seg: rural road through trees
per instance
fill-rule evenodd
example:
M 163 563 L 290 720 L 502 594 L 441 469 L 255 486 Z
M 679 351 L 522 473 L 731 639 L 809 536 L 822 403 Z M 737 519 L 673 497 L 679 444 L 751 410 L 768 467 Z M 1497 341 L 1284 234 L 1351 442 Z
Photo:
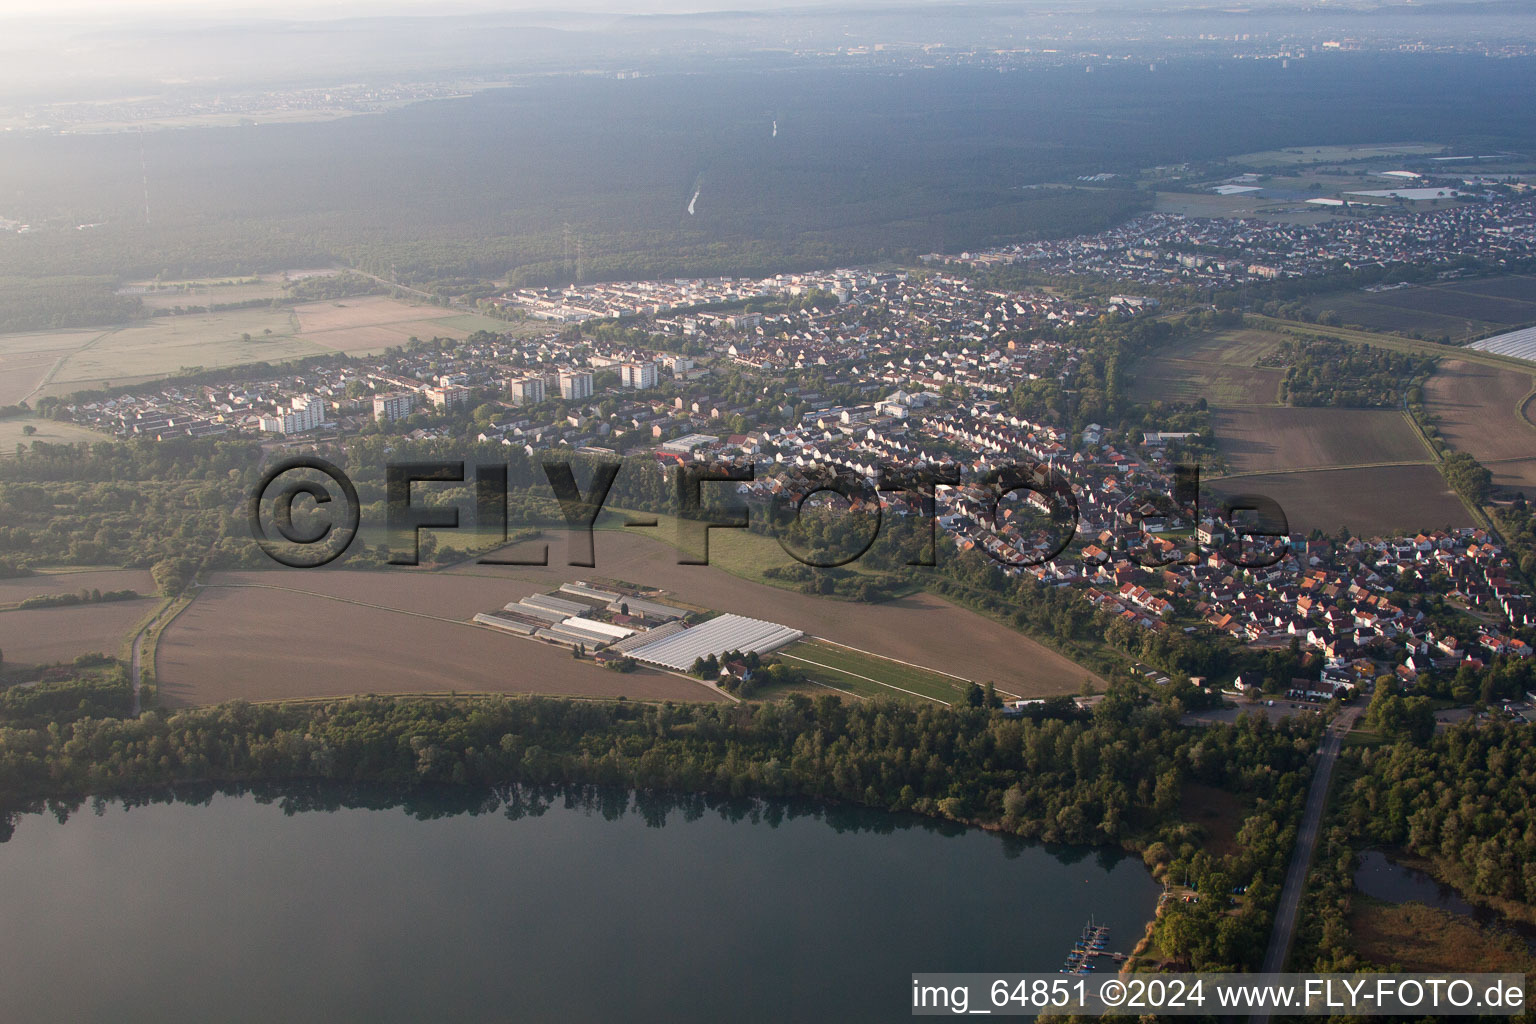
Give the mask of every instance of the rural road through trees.
M 1282 973 L 1292 943 L 1301 900 L 1326 806 L 1332 772 L 1344 738 L 1352 728 L 1362 709 L 1357 706 L 1344 709 L 1325 731 L 1291 861 L 1276 910 L 1272 934 L 1261 969 L 1262 973 Z M 1270 1014 L 1256 1014 L 1249 1017 L 1250 1024 L 1267 1024 Z
M 135 634 L 132 644 L 131 665 L 130 674 L 132 689 L 132 715 L 137 718 L 142 710 L 141 692 L 142 678 L 142 645 L 145 636 L 162 618 L 175 602 L 171 602 L 164 607 Z
M 132 647 L 131 670 L 132 696 L 132 711 L 133 717 L 138 717 L 142 711 L 141 698 L 141 652 L 143 639 L 146 632 L 155 620 L 152 620 L 150 624 L 146 624 L 134 637 Z
M 356 268 L 345 267 L 346 272 L 353 273 L 370 279 L 391 289 L 412 295 L 430 303 L 437 304 L 440 297 L 420 289 L 412 288 Z M 454 300 L 449 303 L 449 307 L 474 312 L 476 307 L 458 300 Z

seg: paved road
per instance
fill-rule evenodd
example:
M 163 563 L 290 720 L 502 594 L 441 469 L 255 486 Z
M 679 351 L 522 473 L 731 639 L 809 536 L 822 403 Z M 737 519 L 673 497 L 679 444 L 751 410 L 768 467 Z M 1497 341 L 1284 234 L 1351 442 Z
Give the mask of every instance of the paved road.
M 131 672 L 132 692 L 132 711 L 133 717 L 138 717 L 142 712 L 141 695 L 141 651 L 144 634 L 149 627 L 147 626 L 135 635 L 132 647 Z
M 142 672 L 142 643 L 146 633 L 156 624 L 169 608 L 169 603 L 135 635 L 132 646 L 131 669 L 132 697 L 132 712 L 134 717 L 138 717 L 142 710 L 141 694 Z
M 1293 939 L 1300 905 L 1326 806 L 1332 771 L 1344 739 L 1362 710 L 1359 706 L 1344 709 L 1327 729 L 1321 747 L 1292 858 L 1277 907 L 1272 934 L 1261 970 L 1264 974 L 1283 972 Z M 1264 1024 L 1270 1019 L 1268 1014 L 1256 1014 L 1249 1017 L 1250 1024 Z

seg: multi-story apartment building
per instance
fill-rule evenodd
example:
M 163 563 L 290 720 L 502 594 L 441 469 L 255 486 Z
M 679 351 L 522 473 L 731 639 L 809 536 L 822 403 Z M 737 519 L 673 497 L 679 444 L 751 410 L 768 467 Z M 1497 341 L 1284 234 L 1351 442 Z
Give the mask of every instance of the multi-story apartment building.
M 454 385 L 427 388 L 426 393 L 427 397 L 436 408 L 446 411 L 468 406 L 471 396 L 471 390 L 466 387 Z
M 373 397 L 373 411 L 375 419 L 380 422 L 387 422 L 404 418 L 415 409 L 419 401 L 419 395 L 415 392 L 395 392 Z
M 266 432 L 286 435 L 301 433 L 316 429 L 325 422 L 326 402 L 317 395 L 301 395 L 293 400 L 288 409 L 279 408 L 274 416 L 262 416 L 259 421 L 260 429 Z
M 577 401 L 590 398 L 593 393 L 593 374 L 588 371 L 571 371 L 560 373 L 559 378 L 560 393 L 562 398 L 569 401 Z
M 511 400 L 517 405 L 533 405 L 545 401 L 547 392 L 544 379 L 540 377 L 528 377 L 510 380 L 508 384 Z
M 621 368 L 621 384 L 626 388 L 640 390 L 656 387 L 658 380 L 657 364 L 653 361 L 625 362 Z

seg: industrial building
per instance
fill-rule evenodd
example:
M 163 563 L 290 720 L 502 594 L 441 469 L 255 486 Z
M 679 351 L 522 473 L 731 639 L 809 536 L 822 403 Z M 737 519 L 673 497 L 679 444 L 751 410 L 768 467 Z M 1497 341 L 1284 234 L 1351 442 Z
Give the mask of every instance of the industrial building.
M 801 631 L 777 624 L 733 614 L 721 615 L 690 628 L 683 609 L 580 581 L 561 585 L 559 594 L 534 594 L 509 603 L 499 610 L 478 613 L 471 619 L 474 623 L 515 635 L 587 650 L 627 655 L 637 661 L 678 671 L 688 671 L 698 658 L 733 651 L 764 654 L 802 637 Z
M 803 637 L 803 632 L 783 625 L 733 614 L 724 614 L 700 624 L 646 644 L 631 648 L 625 653 L 641 662 L 680 671 L 689 671 L 697 659 L 713 655 L 717 657 L 729 651 L 765 654 Z

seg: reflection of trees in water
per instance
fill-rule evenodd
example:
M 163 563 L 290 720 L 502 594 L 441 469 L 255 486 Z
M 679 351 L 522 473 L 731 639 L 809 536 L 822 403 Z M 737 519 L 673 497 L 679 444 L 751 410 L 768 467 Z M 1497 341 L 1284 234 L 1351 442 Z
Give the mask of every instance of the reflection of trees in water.
M 510 821 L 542 816 L 557 807 L 614 822 L 635 814 L 650 828 L 698 821 L 711 814 L 727 822 L 778 827 L 785 822 L 806 819 L 822 822 L 838 833 L 892 834 L 913 828 L 948 837 L 964 836 L 972 827 L 948 820 L 801 798 L 733 798 L 706 794 L 629 790 L 618 787 L 538 785 L 396 787 L 374 784 L 347 784 L 311 781 L 240 785 L 190 784 L 148 789 L 112 799 L 97 797 L 72 801 L 44 800 L 0 815 L 0 842 L 9 841 L 24 814 L 49 814 L 61 825 L 88 803 L 98 817 L 113 803 L 128 809 L 175 804 L 210 806 L 216 797 L 248 797 L 260 804 L 276 804 L 286 816 L 353 810 L 401 810 L 418 821 L 501 813 Z M 996 833 L 1007 857 L 1014 860 L 1030 848 L 1041 847 L 1065 864 L 1076 864 L 1091 856 L 1107 872 L 1127 856 L 1119 849 L 1043 844 L 1006 833 Z

